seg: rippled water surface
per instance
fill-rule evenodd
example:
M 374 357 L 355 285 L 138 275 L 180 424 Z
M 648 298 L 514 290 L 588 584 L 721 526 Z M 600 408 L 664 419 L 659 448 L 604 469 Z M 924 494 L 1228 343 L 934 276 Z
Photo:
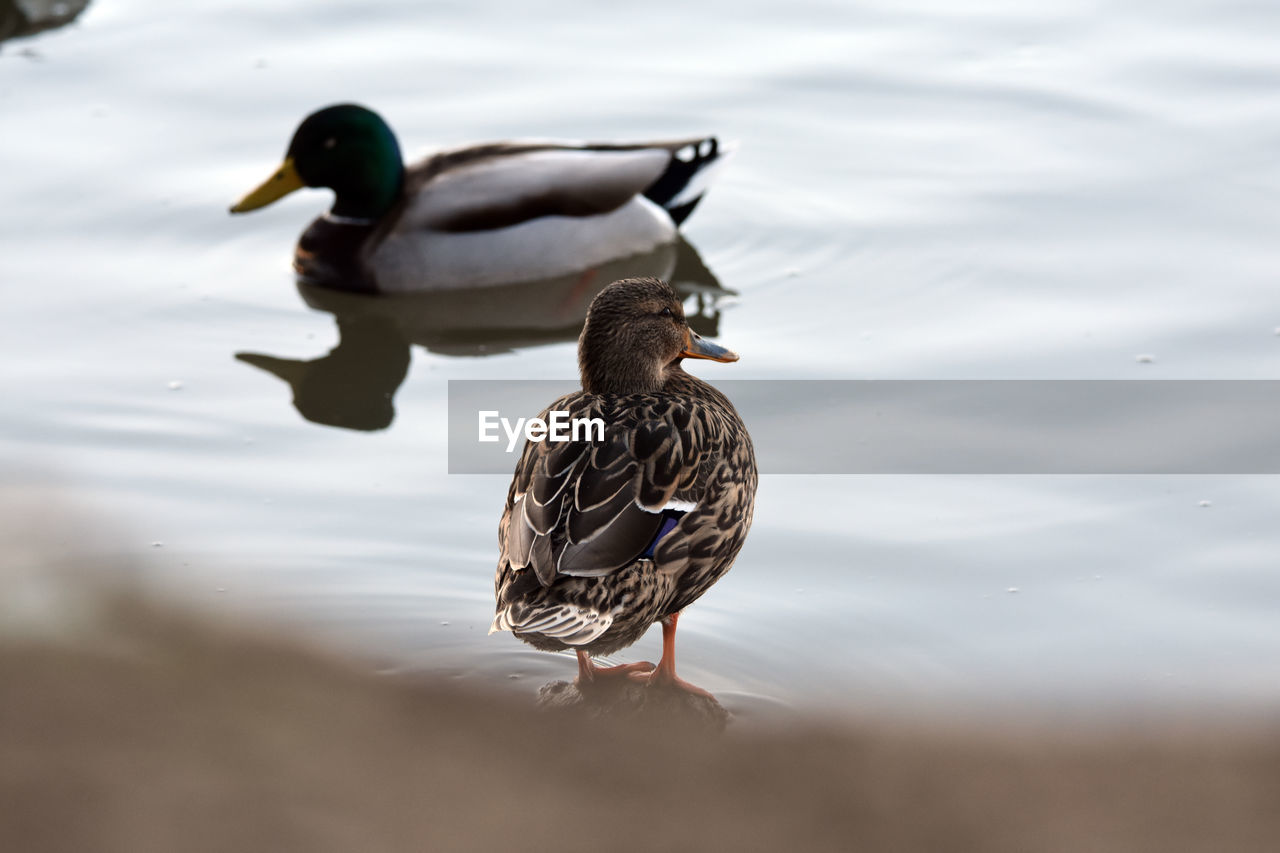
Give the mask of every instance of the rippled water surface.
M 6 303 L 0 324 L 0 459 L 7 479 L 65 484 L 121 522 L 155 575 L 193 596 L 323 625 L 385 655 L 391 667 L 533 686 L 572 673 L 571 658 L 534 652 L 506 636 L 486 637 L 505 477 L 446 474 L 445 381 L 449 378 L 574 378 L 573 317 L 483 338 L 458 330 L 437 305 L 406 313 L 347 308 L 294 283 L 289 261 L 296 236 L 328 199 L 307 191 L 250 216 L 230 218 L 226 207 L 275 167 L 299 118 L 323 104 L 356 99 L 382 112 L 411 156 L 441 145 L 513 136 L 618 139 L 713 133 L 740 142 L 737 155 L 684 230 L 690 245 L 672 263 L 707 331 L 744 355 L 737 365 L 697 364 L 705 378 L 1029 379 L 1280 379 L 1280 6 L 1249 2 L 651 3 L 623 8 L 584 4 L 94 2 L 71 25 L 0 45 L 0 266 Z M 754 528 L 736 568 L 681 620 L 681 673 L 741 709 L 769 703 L 922 708 L 1038 703 L 1095 710 L 1136 705 L 1251 707 L 1280 700 L 1280 482 L 1275 477 L 769 476 L 761 484 Z M 621 659 L 657 655 L 657 631 Z

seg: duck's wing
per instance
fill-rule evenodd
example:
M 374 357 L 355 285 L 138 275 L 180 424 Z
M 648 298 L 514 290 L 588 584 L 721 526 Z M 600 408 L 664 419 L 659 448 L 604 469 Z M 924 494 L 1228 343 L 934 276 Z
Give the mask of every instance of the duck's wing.
M 631 564 L 649 550 L 661 533 L 670 511 L 686 511 L 695 503 L 694 487 L 701 459 L 698 438 L 688 406 L 659 398 L 616 397 L 623 405 L 612 405 L 609 398 L 582 395 L 563 404 L 573 418 L 599 418 L 604 425 L 602 441 L 529 442 L 517 467 L 500 530 L 505 559 L 513 570 L 531 568 L 542 586 L 550 585 L 557 575 L 588 577 L 605 575 Z
M 569 145 L 549 143 L 500 143 L 440 153 L 413 167 L 407 178 L 404 207 L 396 219 L 398 229 L 426 229 L 453 233 L 503 228 L 544 216 L 584 217 L 607 213 L 644 194 L 657 204 L 686 215 L 702 192 L 693 193 L 694 177 L 722 155 L 719 147 L 712 137 L 651 143 Z

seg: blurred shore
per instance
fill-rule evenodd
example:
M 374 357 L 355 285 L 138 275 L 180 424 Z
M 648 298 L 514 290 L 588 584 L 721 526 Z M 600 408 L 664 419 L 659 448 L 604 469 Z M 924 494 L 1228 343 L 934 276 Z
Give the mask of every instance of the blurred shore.
M 797 850 L 1072 851 L 1269 850 L 1280 836 L 1280 726 L 1204 720 L 1141 726 L 1054 728 L 1049 721 L 1026 720 L 1014 733 L 948 721 L 942 708 L 935 725 L 880 719 L 835 720 L 730 728 L 722 735 L 664 716 L 592 720 L 541 711 L 509 694 L 462 691 L 448 682 L 372 675 L 364 666 L 265 630 L 232 625 L 91 582 L 88 567 L 71 593 L 56 590 L 76 578 L 68 550 L 18 524 L 3 546 L 0 668 L 0 851 L 193 851 Z M 60 631 L 28 616 L 43 607 L 46 616 L 75 612 Z

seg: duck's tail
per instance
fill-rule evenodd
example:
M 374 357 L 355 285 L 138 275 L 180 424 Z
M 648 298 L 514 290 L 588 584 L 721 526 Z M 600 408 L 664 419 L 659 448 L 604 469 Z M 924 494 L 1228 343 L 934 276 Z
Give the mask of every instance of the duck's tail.
M 582 646 L 591 643 L 607 631 L 614 619 L 613 615 L 566 602 L 555 603 L 542 602 L 531 606 L 509 605 L 498 610 L 488 631 L 490 635 L 503 631 L 510 631 L 530 641 L 530 637 L 540 638 L 544 643 L 549 641 L 562 643 L 567 646 Z
M 678 226 L 685 221 L 700 201 L 720 167 L 729 159 L 735 149 L 732 145 L 720 143 L 716 137 L 704 137 L 667 145 L 672 155 L 666 170 L 644 192 L 644 196 L 665 209 Z

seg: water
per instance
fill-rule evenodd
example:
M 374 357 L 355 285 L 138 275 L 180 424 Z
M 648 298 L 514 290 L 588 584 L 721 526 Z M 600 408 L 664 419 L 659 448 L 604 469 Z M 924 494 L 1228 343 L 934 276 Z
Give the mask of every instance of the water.
M 707 312 L 740 364 L 697 366 L 700 375 L 728 378 L 1011 379 L 1274 379 L 1280 377 L 1280 240 L 1280 8 L 1260 3 L 1155 2 L 941 3 L 655 4 L 607 11 L 591 4 L 215 3 L 99 2 L 67 27 L 0 46 L 0 266 L 7 303 L 0 325 L 0 463 L 12 483 L 58 482 L 117 520 L 154 576 L 194 597 L 330 628 L 385 657 L 387 666 L 526 688 L 572 672 L 571 661 L 486 634 L 504 477 L 446 475 L 446 378 L 573 378 L 572 329 L 500 340 L 407 334 L 372 384 L 393 395 L 391 417 L 342 427 L 305 420 L 289 385 L 237 353 L 312 364 L 344 340 L 336 315 L 296 288 L 288 266 L 294 240 L 327 199 L 312 191 L 234 220 L 225 208 L 276 166 L 298 119 L 323 104 L 356 99 L 381 111 L 412 156 L 436 146 L 510 136 L 619 139 L 717 133 L 741 150 L 684 231 L 720 292 Z M 1280 484 L 1274 477 L 772 477 L 761 482 L 755 526 L 736 569 L 681 620 L 681 673 L 741 709 L 772 703 L 913 709 L 1040 705 L 1058 708 L 1258 707 L 1278 700 Z M 622 659 L 657 655 L 657 631 Z

